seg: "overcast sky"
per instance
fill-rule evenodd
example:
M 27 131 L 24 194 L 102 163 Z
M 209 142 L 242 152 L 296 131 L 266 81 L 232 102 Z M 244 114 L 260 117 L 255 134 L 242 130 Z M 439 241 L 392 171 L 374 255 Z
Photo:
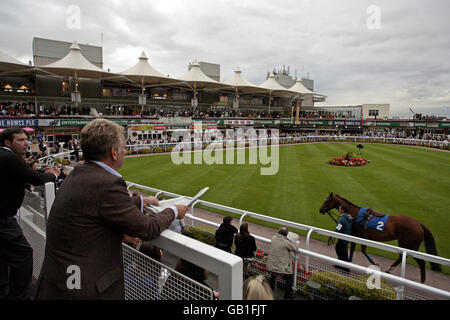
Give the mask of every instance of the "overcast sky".
M 409 108 L 421 113 L 450 116 L 450 0 L 343 0 L 337 1 L 327 0 L 172 0 L 124 1 L 114 0 L 65 1 L 47 0 L 37 1 L 15 0 L 2 7 L 0 14 L 0 49 L 25 63 L 32 59 L 32 38 L 38 37 L 100 46 L 103 33 L 103 61 L 105 69 L 110 68 L 112 72 L 120 72 L 135 64 L 144 49 L 151 65 L 161 73 L 176 77 L 187 72 L 188 63 L 196 60 L 221 64 L 221 81 L 228 79 L 238 65 L 243 72 L 244 78 L 257 85 L 264 81 L 268 70 L 290 66 L 291 74 L 306 78 L 307 72 L 315 82 L 315 91 L 328 96 L 326 104 L 390 103 L 392 115 L 411 116 Z

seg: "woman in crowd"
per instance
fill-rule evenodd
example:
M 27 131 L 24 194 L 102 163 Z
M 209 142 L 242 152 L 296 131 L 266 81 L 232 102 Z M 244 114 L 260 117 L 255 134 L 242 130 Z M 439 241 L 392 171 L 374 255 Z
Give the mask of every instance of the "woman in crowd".
M 235 236 L 234 240 L 235 248 L 236 246 L 235 254 L 241 257 L 244 262 L 244 266 L 243 270 L 244 274 L 244 278 L 248 276 L 248 269 L 250 262 L 254 255 L 257 249 L 255 238 L 251 236 L 248 230 L 248 223 L 242 223 L 240 227 L 239 233 Z
M 244 282 L 243 291 L 243 300 L 272 300 L 274 299 L 272 290 L 266 278 L 262 275 L 257 275 L 259 276 L 250 277 Z

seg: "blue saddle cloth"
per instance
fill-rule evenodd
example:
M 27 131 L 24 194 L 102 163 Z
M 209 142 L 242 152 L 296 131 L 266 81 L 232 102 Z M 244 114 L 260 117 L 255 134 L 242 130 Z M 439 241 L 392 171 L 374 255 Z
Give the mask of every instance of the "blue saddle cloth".
M 385 215 L 382 217 L 377 217 L 373 216 L 368 222 L 368 223 L 367 227 L 378 231 L 383 232 L 389 215 Z M 355 220 L 355 222 L 356 222 L 362 226 L 364 226 L 365 222 L 364 215 L 363 215 L 367 208 L 361 207 Z

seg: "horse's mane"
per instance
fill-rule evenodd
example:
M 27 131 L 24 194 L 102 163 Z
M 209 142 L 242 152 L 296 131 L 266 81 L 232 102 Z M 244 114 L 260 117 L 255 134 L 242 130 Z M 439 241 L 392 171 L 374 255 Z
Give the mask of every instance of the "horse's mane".
M 346 202 L 347 202 L 351 205 L 355 207 L 360 207 L 354 204 L 350 201 L 341 196 L 337 194 L 334 195 L 340 198 L 340 199 Z

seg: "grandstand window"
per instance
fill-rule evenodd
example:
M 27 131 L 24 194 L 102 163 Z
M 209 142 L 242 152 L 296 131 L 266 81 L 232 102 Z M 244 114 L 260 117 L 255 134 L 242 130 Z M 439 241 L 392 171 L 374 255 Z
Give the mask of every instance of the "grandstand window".
M 372 116 L 377 117 L 379 114 L 379 110 L 369 110 L 369 116 Z

